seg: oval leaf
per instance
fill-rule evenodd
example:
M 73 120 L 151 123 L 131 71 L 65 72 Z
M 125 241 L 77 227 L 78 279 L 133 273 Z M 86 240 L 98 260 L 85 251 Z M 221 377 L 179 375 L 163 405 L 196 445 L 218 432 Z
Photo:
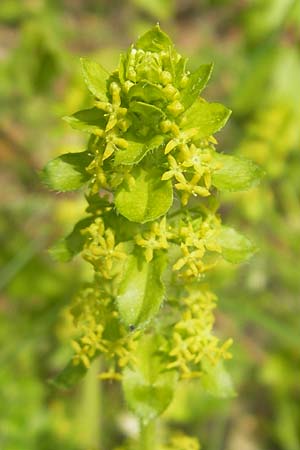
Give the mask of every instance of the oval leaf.
M 125 150 L 118 150 L 116 153 L 114 160 L 114 165 L 116 166 L 121 164 L 128 165 L 132 165 L 138 163 L 145 155 L 147 151 L 147 148 L 145 144 L 141 142 L 128 141 L 127 140 L 128 146 Z
M 222 361 L 215 365 L 207 361 L 208 362 L 203 363 L 203 373 L 201 377 L 201 383 L 205 391 L 215 397 L 220 398 L 231 398 L 237 396 L 233 384 L 232 379 L 228 371 L 224 367 Z
M 264 174 L 262 169 L 252 161 L 244 158 L 221 154 L 216 153 L 212 163 L 220 166 L 213 174 L 212 179 L 212 184 L 220 190 L 227 191 L 240 191 L 249 189 L 259 183 Z
M 143 81 L 136 84 L 131 87 L 128 93 L 128 96 L 129 100 L 139 100 L 146 103 L 151 103 L 156 101 L 160 101 L 164 100 L 164 95 L 161 88 L 160 88 L 156 85 L 147 81 Z
M 123 386 L 125 398 L 130 409 L 145 423 L 149 422 L 162 413 L 170 403 L 173 397 L 177 376 L 176 371 L 162 372 L 155 380 L 151 381 L 147 380 L 139 371 L 126 368 L 123 374 Z
M 229 227 L 223 226 L 222 227 L 217 239 L 217 243 L 221 246 L 223 258 L 232 263 L 239 263 L 246 260 L 252 256 L 257 250 L 257 249 L 249 239 L 236 231 L 235 229 Z
M 93 220 L 91 217 L 87 217 L 87 218 L 80 220 L 74 227 L 71 233 L 64 238 L 57 241 L 49 250 L 49 252 L 54 260 L 59 261 L 65 262 L 69 261 L 82 250 L 85 242 L 86 238 L 81 231 L 86 228 L 91 224 Z
M 119 290 L 117 298 L 117 303 L 121 318 L 127 326 L 138 326 L 143 325 L 147 322 L 158 312 L 164 297 L 164 287 L 161 278 L 166 262 L 165 255 L 155 256 L 151 262 L 147 263 L 144 258 L 140 260 L 134 255 L 130 255 L 123 270 L 123 275 L 119 286 Z
M 70 116 L 66 116 L 63 118 L 67 123 L 71 125 L 72 128 L 94 134 L 99 134 L 105 127 L 107 119 L 104 117 L 104 112 L 95 107 L 93 108 L 79 111 L 74 114 Z
M 47 186 L 55 190 L 64 192 L 65 191 L 72 191 L 78 189 L 90 179 L 90 175 L 86 172 L 85 168 L 89 165 L 92 159 L 92 155 L 87 151 L 79 153 L 70 153 L 62 155 L 49 162 L 45 167 L 41 173 L 41 179 Z
M 184 129 L 197 128 L 198 132 L 195 137 L 200 139 L 211 135 L 223 128 L 227 121 L 231 113 L 231 111 L 227 108 L 221 104 L 217 103 L 208 103 L 201 99 L 197 99 L 192 105 L 186 112 L 183 117 L 182 125 Z
M 139 101 L 132 101 L 130 104 L 130 112 L 137 114 L 143 122 L 152 127 L 159 123 L 164 117 L 164 112 L 159 108 L 153 105 Z
M 167 50 L 171 47 L 172 49 L 173 44 L 169 37 L 166 33 L 162 32 L 158 24 L 141 36 L 137 41 L 134 48 L 145 50 L 143 51 L 159 52 L 163 50 Z
M 119 213 L 131 221 L 136 222 L 143 223 L 154 220 L 166 213 L 172 205 L 173 199 L 173 190 L 171 181 L 161 181 L 161 172 L 154 170 L 148 172 L 141 168 L 136 168 L 132 173 L 135 179 L 135 184 L 130 187 L 124 182 L 116 192 L 115 201 L 116 208 L 118 209 Z
M 90 92 L 97 98 L 102 101 L 107 101 L 106 90 L 107 90 L 106 85 L 109 75 L 109 73 L 99 64 L 86 58 L 81 58 L 80 61 L 81 61 L 82 69 L 84 80 Z
M 147 144 L 139 142 L 128 141 L 128 147 L 124 150 L 119 150 L 116 154 L 114 161 L 114 165 L 118 165 L 122 164 L 127 165 L 131 165 L 139 163 L 146 155 L 149 151 L 153 150 L 161 145 L 164 141 L 164 136 L 158 135 L 150 139 Z
M 135 367 L 131 368 L 127 367 L 124 371 L 122 381 L 125 398 L 130 409 L 141 419 L 143 423 L 147 423 L 162 413 L 170 403 L 173 397 L 176 386 L 178 375 L 175 370 L 169 371 L 164 371 L 165 366 L 161 361 L 156 350 L 160 346 L 159 336 L 151 336 L 145 336 L 141 340 L 135 355 L 136 359 Z

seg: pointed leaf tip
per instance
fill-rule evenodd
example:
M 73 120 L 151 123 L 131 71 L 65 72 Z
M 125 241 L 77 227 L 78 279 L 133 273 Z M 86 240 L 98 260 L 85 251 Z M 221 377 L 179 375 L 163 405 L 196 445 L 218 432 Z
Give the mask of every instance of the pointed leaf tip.
M 97 98 L 102 101 L 107 101 L 106 91 L 107 89 L 106 85 L 109 77 L 109 73 L 98 63 L 91 60 L 87 58 L 80 58 L 81 66 L 84 80 L 90 92 Z
M 90 164 L 92 157 L 88 151 L 78 153 L 70 153 L 62 155 L 54 159 L 47 163 L 40 176 L 43 183 L 54 190 L 63 192 L 77 190 L 90 179 L 90 175 L 86 172 L 85 168 Z

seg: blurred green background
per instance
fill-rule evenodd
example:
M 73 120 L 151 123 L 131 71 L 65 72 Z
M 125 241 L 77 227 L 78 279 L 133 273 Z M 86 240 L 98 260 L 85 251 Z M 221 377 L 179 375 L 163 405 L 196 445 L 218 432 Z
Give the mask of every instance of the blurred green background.
M 216 328 L 219 335 L 234 337 L 234 359 L 229 365 L 238 395 L 233 399 L 218 399 L 204 395 L 196 383 L 183 385 L 165 416 L 171 427 L 180 428 L 200 438 L 204 450 L 300 450 L 300 84 L 300 1 L 294 0 L 0 0 L 0 153 L 1 163 L 0 338 L 0 450 L 111 450 L 137 432 L 134 417 L 127 413 L 117 384 L 105 382 L 102 386 L 96 379 L 98 367 L 94 366 L 82 383 L 72 391 L 58 391 L 48 382 L 66 363 L 71 353 L 69 342 L 71 327 L 66 307 L 82 282 L 89 277 L 88 268 L 77 260 L 70 264 L 54 263 L 46 250 L 56 239 L 69 231 L 75 221 L 85 211 L 82 196 L 73 194 L 58 195 L 47 191 L 39 181 L 38 172 L 49 159 L 61 153 L 84 150 L 85 137 L 69 129 L 60 118 L 90 104 L 90 99 L 81 81 L 79 57 L 89 55 L 111 70 L 117 65 L 119 53 L 156 21 L 171 35 L 181 53 L 192 57 L 191 70 L 202 63 L 215 62 L 213 79 L 203 95 L 208 100 L 222 102 L 233 110 L 231 120 L 219 137 L 219 150 L 246 156 L 258 162 L 266 171 L 266 177 L 260 186 L 247 193 L 223 196 L 221 211 L 226 222 L 237 226 L 259 246 L 259 252 L 248 262 L 238 268 L 223 264 L 210 278 L 219 299 Z

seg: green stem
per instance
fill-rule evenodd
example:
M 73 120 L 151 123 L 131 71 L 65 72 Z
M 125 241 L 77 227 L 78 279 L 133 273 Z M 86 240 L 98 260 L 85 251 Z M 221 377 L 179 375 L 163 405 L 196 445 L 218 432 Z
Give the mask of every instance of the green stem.
M 82 396 L 80 410 L 80 417 L 81 439 L 83 444 L 91 449 L 98 449 L 101 444 L 101 415 L 102 411 L 101 404 L 101 384 L 96 376 L 99 374 L 100 366 L 98 358 L 91 366 L 84 380 L 82 387 Z
M 139 444 L 138 450 L 153 450 L 157 448 L 156 445 L 157 444 L 156 439 L 156 421 L 152 420 L 146 424 L 141 421 L 140 425 L 140 429 Z

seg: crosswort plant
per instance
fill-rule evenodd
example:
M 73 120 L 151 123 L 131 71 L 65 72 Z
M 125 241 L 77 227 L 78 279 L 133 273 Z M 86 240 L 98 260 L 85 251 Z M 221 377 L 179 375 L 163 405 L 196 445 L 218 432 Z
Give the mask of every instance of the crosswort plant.
M 121 56 L 118 68 L 110 74 L 100 64 L 85 58 L 81 60 L 84 80 L 94 99 L 94 106 L 64 118 L 72 127 L 90 135 L 85 152 L 64 154 L 48 163 L 42 173 L 43 180 L 50 188 L 60 192 L 84 189 L 87 205 L 86 214 L 69 235 L 54 246 L 52 252 L 56 258 L 67 261 L 77 254 L 92 265 L 94 272 L 93 282 L 83 288 L 70 306 L 75 331 L 72 343 L 74 354 L 68 365 L 55 379 L 56 386 L 70 387 L 83 377 L 93 361 L 101 356 L 103 371 L 98 375 L 102 379 L 120 380 L 128 406 L 140 421 L 139 441 L 126 448 L 173 450 L 200 449 L 197 440 L 181 434 L 161 443 L 155 428 L 156 420 L 169 405 L 181 380 L 199 378 L 204 389 L 226 396 L 233 388 L 222 361 L 231 358 L 231 338 L 221 341 L 213 332 L 216 298 L 204 276 L 222 260 L 238 263 L 250 257 L 255 251 L 253 244 L 233 228 L 223 225 L 219 213 L 219 192 L 245 190 L 256 184 L 262 176 L 262 170 L 251 161 L 215 151 L 217 142 L 213 135 L 223 127 L 232 112 L 219 103 L 210 103 L 199 96 L 211 76 L 212 64 L 203 64 L 192 74 L 187 68 L 187 59 L 178 54 L 171 40 L 157 25 L 144 34 Z

